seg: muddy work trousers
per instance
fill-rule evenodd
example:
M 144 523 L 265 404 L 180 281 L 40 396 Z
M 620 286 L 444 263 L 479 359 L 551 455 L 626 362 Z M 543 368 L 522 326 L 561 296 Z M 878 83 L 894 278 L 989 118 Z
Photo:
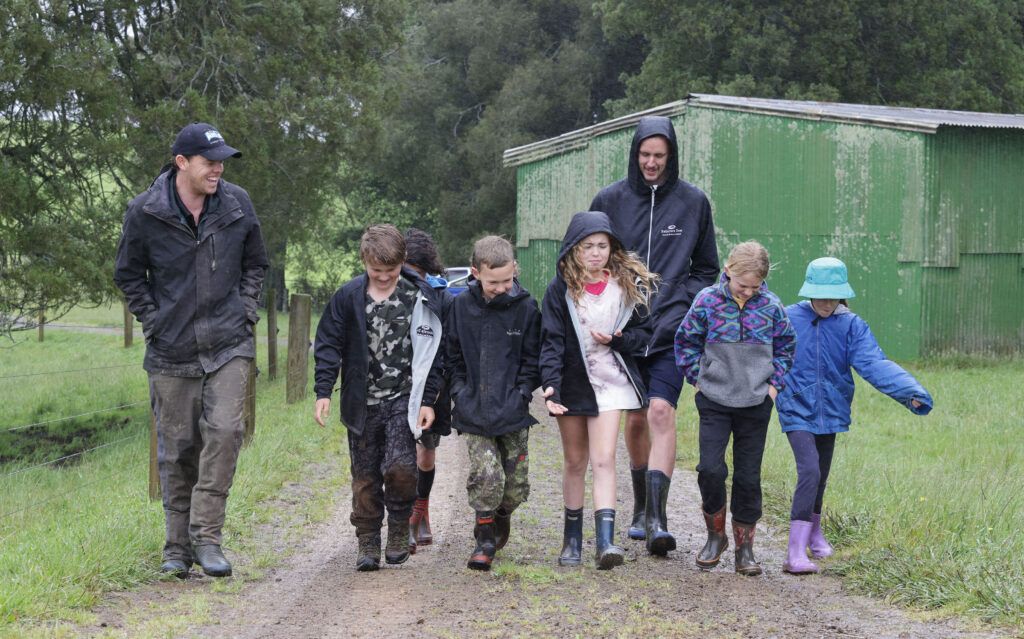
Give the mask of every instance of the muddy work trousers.
M 470 469 L 467 484 L 469 504 L 477 512 L 495 511 L 500 507 L 506 512 L 510 513 L 523 502 L 527 501 L 529 494 L 528 467 L 528 428 L 497 437 L 487 437 L 471 434 L 463 434 L 467 444 Z
M 387 400 L 374 405 L 368 405 L 365 425 L 362 434 L 348 433 L 352 481 L 352 509 L 350 520 L 358 535 L 380 532 L 386 508 L 389 521 L 407 521 L 411 515 L 417 485 L 416 444 L 411 432 L 407 413 L 409 395 Z
M 157 455 L 166 527 L 164 558 L 192 561 L 192 545 L 221 544 L 227 497 L 232 484 L 244 432 L 243 409 L 249 373 L 249 358 L 234 358 L 217 370 L 202 377 L 177 377 L 150 373 L 149 380 L 152 408 L 156 421 L 158 448 Z

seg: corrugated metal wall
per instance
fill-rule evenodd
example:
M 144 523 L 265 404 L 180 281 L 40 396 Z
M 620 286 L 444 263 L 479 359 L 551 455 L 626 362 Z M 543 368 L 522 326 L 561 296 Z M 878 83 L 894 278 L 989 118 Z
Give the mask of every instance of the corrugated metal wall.
M 949 351 L 974 353 L 1021 352 L 1024 335 L 1024 313 L 1020 312 L 1024 295 L 1024 201 L 1020 185 L 1024 159 L 1024 132 L 942 127 L 936 135 L 874 126 L 711 108 L 697 102 L 674 119 L 680 143 L 682 177 L 706 191 L 712 201 L 722 261 L 736 242 L 755 238 L 767 246 L 775 266 L 768 284 L 787 303 L 795 303 L 807 261 L 826 254 L 847 262 L 857 295 L 850 306 L 868 321 L 888 355 L 902 359 Z M 572 213 L 586 208 L 598 188 L 624 176 L 632 127 L 594 138 L 587 147 L 518 167 L 518 251 L 525 283 L 539 298 L 553 273 L 559 242 Z

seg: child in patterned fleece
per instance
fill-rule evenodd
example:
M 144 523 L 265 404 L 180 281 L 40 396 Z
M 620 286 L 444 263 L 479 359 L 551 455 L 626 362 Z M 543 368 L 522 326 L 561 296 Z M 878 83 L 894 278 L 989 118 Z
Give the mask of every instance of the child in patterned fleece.
M 728 544 L 725 528 L 726 479 L 729 474 L 724 455 L 731 435 L 733 439 L 732 521 L 735 545 L 735 572 L 750 576 L 762 574 L 753 554 L 753 539 L 762 504 L 760 470 L 769 420 L 776 395 L 784 388 L 784 378 L 792 363 L 795 350 L 795 332 L 778 297 L 769 291 L 764 282 L 770 268 L 767 250 L 757 242 L 747 241 L 733 248 L 718 283 L 700 291 L 674 337 L 676 362 L 687 379 L 697 390 L 695 401 L 699 416 L 699 437 L 700 459 L 697 470 L 708 539 L 695 561 L 702 570 L 716 566 Z

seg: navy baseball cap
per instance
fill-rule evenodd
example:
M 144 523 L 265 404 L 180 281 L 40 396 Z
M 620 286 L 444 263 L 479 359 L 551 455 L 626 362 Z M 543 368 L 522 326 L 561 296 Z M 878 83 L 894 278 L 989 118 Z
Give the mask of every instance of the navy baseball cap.
M 171 148 L 172 155 L 182 155 L 187 156 L 200 155 L 211 161 L 221 161 L 229 157 L 241 157 L 241 152 L 225 143 L 224 138 L 215 127 L 206 123 L 196 122 L 185 126 L 178 134 Z

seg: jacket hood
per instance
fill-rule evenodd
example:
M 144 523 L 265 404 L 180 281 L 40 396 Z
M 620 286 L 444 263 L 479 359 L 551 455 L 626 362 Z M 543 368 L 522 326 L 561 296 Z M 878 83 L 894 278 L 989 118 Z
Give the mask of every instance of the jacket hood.
M 574 246 L 590 235 L 601 232 L 606 234 L 613 240 L 613 244 L 621 246 L 623 242 L 615 235 L 608 217 L 605 213 L 598 211 L 588 211 L 574 214 L 565 233 L 557 261 L 559 263 L 567 256 Z
M 640 146 L 645 139 L 655 136 L 662 136 L 668 140 L 669 154 L 664 174 L 665 180 L 662 184 L 670 188 L 677 182 L 679 174 L 678 155 L 678 146 L 674 128 L 669 118 L 662 116 L 648 116 L 641 119 L 638 124 L 632 141 L 628 163 L 628 181 L 631 189 L 640 194 L 647 196 L 650 192 L 650 188 L 644 180 L 638 161 L 638 154 Z
M 530 298 L 528 291 L 519 283 L 518 279 L 514 279 L 512 288 L 507 292 L 497 296 L 490 300 L 484 298 L 480 282 L 470 276 L 466 292 L 470 294 L 476 303 L 484 307 L 506 308 L 518 303 L 523 300 Z

